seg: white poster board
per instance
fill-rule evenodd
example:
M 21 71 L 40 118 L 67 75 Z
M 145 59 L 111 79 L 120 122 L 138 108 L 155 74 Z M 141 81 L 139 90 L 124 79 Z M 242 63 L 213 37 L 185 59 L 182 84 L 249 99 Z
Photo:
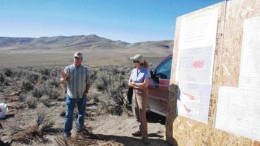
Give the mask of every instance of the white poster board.
M 244 21 L 243 37 L 241 59 L 240 71 L 239 82 L 239 88 L 231 87 L 220 87 L 219 90 L 217 111 L 216 124 L 216 128 L 242 136 L 259 141 L 260 143 L 260 79 L 260 30 L 260 17 L 255 17 Z
M 219 90 L 218 100 L 217 113 L 216 124 L 216 128 L 219 129 L 232 133 L 236 135 L 242 136 L 259 141 L 260 143 L 260 90 L 244 89 L 232 87 L 220 87 Z
M 210 98 L 212 79 L 213 66 L 214 60 L 214 56 L 216 41 L 217 22 L 218 18 L 218 13 L 219 9 L 215 8 L 207 11 L 195 14 L 191 16 L 186 17 L 181 20 L 180 32 L 179 43 L 179 50 L 177 58 L 176 76 L 176 80 L 179 81 L 179 86 L 181 93 L 178 102 L 177 101 L 178 114 L 207 124 L 208 122 L 208 115 Z M 187 95 L 192 96 L 196 96 L 197 100 L 185 100 Z
M 243 37 L 242 46 L 241 60 L 239 82 L 239 86 L 242 87 L 249 88 L 260 87 L 260 17 L 256 17 L 256 18 L 245 20 L 244 23 Z
M 214 8 L 216 9 L 209 10 L 204 12 L 198 13 L 190 17 L 186 17 L 182 19 L 181 24 L 180 30 L 179 45 L 179 49 L 199 48 L 202 46 L 215 46 L 216 38 L 216 32 L 217 26 L 218 14 L 219 8 Z

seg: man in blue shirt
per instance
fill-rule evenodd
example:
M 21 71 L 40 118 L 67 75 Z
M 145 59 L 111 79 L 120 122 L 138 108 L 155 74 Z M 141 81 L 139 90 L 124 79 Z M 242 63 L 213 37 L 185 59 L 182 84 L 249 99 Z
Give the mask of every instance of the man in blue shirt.
M 73 64 L 70 65 L 65 67 L 65 68 L 61 73 L 61 78 L 60 80 L 62 84 L 67 83 L 66 107 L 66 113 L 64 123 L 64 135 L 66 138 L 71 136 L 71 131 L 73 123 L 73 117 L 75 104 L 77 104 L 78 108 L 78 115 L 76 123 L 77 132 L 80 132 L 84 126 L 84 120 L 86 105 L 87 95 L 90 88 L 90 80 L 89 75 L 90 73 L 88 67 L 81 65 L 83 58 L 83 57 L 82 53 L 76 52 L 74 55 L 74 60 Z

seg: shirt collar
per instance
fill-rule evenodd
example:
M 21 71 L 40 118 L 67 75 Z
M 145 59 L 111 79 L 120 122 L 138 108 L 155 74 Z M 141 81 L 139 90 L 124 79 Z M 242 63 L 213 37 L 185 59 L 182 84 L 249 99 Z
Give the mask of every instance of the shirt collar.
M 138 71 L 142 71 L 144 67 L 142 66 L 140 69 L 136 68 L 137 73 Z
M 82 65 L 81 64 L 77 67 L 76 66 L 73 62 L 73 67 L 76 68 L 80 68 Z

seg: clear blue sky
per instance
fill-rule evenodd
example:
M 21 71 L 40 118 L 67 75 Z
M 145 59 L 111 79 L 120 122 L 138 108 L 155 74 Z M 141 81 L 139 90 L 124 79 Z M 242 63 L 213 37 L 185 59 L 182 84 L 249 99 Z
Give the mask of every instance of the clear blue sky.
M 95 34 L 99 36 L 114 40 L 120 40 L 128 42 L 153 41 L 160 40 L 170 40 L 174 39 L 175 23 L 177 17 L 188 13 L 222 1 L 223 0 L 0 0 L 0 36 L 5 37 L 32 37 L 53 36 L 57 36 L 61 35 L 66 36 Z

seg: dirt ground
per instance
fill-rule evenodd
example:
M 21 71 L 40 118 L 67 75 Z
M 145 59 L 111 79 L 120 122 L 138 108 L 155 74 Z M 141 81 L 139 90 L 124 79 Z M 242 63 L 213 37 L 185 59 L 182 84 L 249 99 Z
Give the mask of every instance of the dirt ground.
M 63 145 L 101 145 L 110 146 L 114 145 L 133 146 L 142 146 L 143 144 L 140 139 L 140 137 L 134 137 L 130 134 L 138 129 L 137 122 L 131 112 L 124 112 L 121 116 L 113 115 L 106 113 L 100 113 L 99 108 L 94 108 L 93 110 L 93 105 L 88 104 L 88 108 L 86 112 L 87 115 L 85 120 L 86 132 L 81 135 L 77 135 L 74 127 L 72 131 L 72 139 L 64 140 L 62 136 L 63 132 L 63 115 L 65 108 L 65 101 L 55 101 L 51 107 L 45 107 L 46 114 L 48 119 L 56 122 L 52 131 L 44 134 L 43 139 L 34 138 L 28 143 L 22 143 L 19 141 L 13 141 L 12 139 L 16 136 L 14 131 L 18 132 L 32 127 L 33 123 L 35 123 L 37 114 L 36 109 L 28 109 L 23 103 L 19 101 L 17 96 L 6 96 L 0 93 L 0 102 L 4 102 L 7 103 L 9 110 L 7 114 L 5 119 L 0 119 L 0 145 L 10 145 L 14 146 L 27 145 L 48 145 L 52 146 Z M 160 116 L 156 114 L 148 112 L 147 116 L 148 122 L 148 128 L 149 138 L 151 141 L 150 146 L 168 146 L 169 144 L 164 140 L 165 128 L 165 117 Z M 75 126 L 75 118 L 74 120 L 73 126 Z M 6 144 L 1 144 L 2 141 Z
M 135 131 L 138 130 L 138 126 L 134 117 L 135 116 L 126 116 L 128 115 L 118 116 L 105 115 L 103 116 L 96 117 L 95 116 L 94 121 L 90 121 L 88 122 L 93 128 L 93 133 L 97 134 L 101 139 L 108 140 L 113 140 L 123 145 L 128 146 L 143 145 L 141 141 L 140 142 L 140 137 L 134 137 L 130 134 Z M 164 124 L 165 118 L 159 116 L 152 113 L 149 113 L 147 117 L 148 117 L 148 128 L 149 138 L 151 141 L 150 145 L 155 146 L 167 146 L 168 144 L 163 140 L 165 131 L 165 126 Z

